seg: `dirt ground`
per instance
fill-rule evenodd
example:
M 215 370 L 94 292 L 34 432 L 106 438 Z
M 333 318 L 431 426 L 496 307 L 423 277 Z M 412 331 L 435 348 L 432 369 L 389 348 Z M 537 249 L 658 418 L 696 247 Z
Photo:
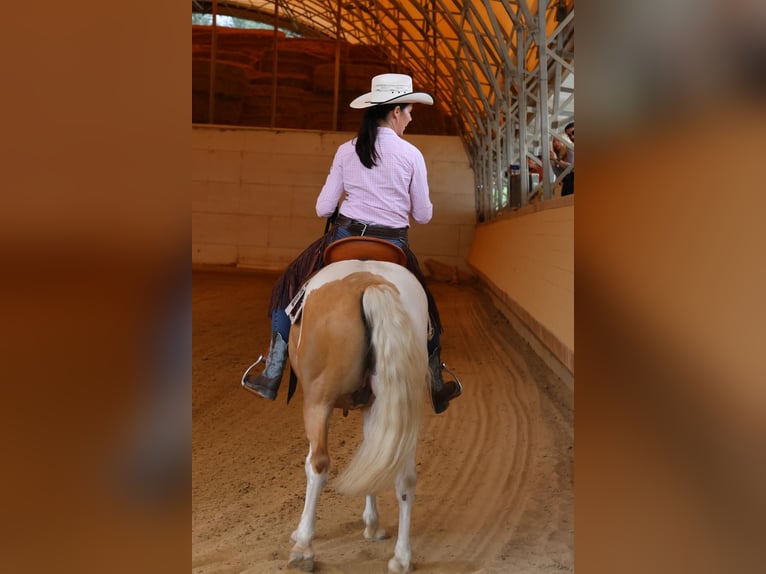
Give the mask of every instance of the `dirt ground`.
M 443 415 L 426 414 L 417 455 L 418 480 L 411 535 L 414 568 L 420 573 L 507 573 L 532 574 L 574 570 L 573 393 L 546 367 L 476 285 L 433 282 L 432 287 L 444 324 L 442 359 L 462 378 L 464 393 Z M 304 459 L 308 449 L 302 426 L 302 395 L 299 389 L 290 404 L 286 405 L 286 383 L 273 404 L 240 389 L 240 376 L 247 366 L 268 348 L 269 326 L 265 311 L 274 274 L 207 270 L 193 272 L 193 541 L 192 570 L 196 574 L 263 573 L 285 571 L 292 543 L 288 540 L 300 517 L 305 489 Z M 378 498 L 381 523 L 392 537 L 376 543 L 362 538 L 364 500 L 341 496 L 332 488 L 332 479 L 348 460 L 361 438 L 361 415 L 354 411 L 345 419 L 339 410 L 333 417 L 329 446 L 333 470 L 318 507 L 315 572 L 325 573 L 366 574 L 385 573 L 395 544 L 398 513 L 393 488 Z

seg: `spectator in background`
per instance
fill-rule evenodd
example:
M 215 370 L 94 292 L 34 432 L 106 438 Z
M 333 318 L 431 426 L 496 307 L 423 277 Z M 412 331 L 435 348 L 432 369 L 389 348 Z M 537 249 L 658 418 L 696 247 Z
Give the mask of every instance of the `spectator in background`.
M 574 194 L 574 149 L 567 149 L 566 163 L 572 165 L 572 171 L 564 177 L 562 191 L 562 197 L 568 195 Z M 570 122 L 565 127 L 565 133 L 574 146 L 574 122 Z
M 567 146 L 557 137 L 554 136 L 551 141 L 550 160 L 552 169 L 556 178 L 558 178 L 570 164 L 568 160 L 569 155 Z
M 533 159 L 528 157 L 527 159 L 528 171 L 531 174 L 538 174 L 539 178 L 538 181 L 542 181 L 543 168 L 542 163 L 541 156 L 535 156 L 540 160 L 540 164 Z
M 538 185 L 543 179 L 543 169 L 541 157 L 540 155 L 536 155 L 537 161 L 530 157 L 527 157 L 527 162 L 528 172 L 530 176 L 529 199 L 542 199 L 542 187 Z

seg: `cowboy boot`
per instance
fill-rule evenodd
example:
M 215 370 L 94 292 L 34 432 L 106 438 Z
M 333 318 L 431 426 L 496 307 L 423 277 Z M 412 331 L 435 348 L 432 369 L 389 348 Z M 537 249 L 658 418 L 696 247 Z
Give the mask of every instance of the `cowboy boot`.
M 275 400 L 281 381 L 288 354 L 288 346 L 279 332 L 273 333 L 266 363 L 263 373 L 258 376 L 249 374 L 250 369 L 261 362 L 262 357 L 246 370 L 241 382 L 243 388 L 258 395 L 269 400 Z
M 431 386 L 432 405 L 435 413 L 438 414 L 446 410 L 449 405 L 449 401 L 460 396 L 462 392 L 462 385 L 456 375 L 446 367 L 446 364 L 442 363 L 440 357 L 440 347 L 437 347 L 429 357 L 429 367 L 432 375 Z M 446 369 L 455 379 L 444 382 L 442 375 L 442 369 Z

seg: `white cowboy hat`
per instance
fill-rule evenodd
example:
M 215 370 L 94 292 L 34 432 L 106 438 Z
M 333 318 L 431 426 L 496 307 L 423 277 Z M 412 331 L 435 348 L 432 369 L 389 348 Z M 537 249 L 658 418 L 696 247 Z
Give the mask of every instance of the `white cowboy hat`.
M 378 75 L 373 78 L 371 84 L 371 91 L 355 99 L 350 103 L 350 107 L 356 109 L 363 109 L 383 104 L 406 103 L 421 103 L 429 105 L 433 105 L 433 99 L 431 95 L 425 92 L 413 92 L 413 82 L 410 76 L 402 74 L 387 73 Z

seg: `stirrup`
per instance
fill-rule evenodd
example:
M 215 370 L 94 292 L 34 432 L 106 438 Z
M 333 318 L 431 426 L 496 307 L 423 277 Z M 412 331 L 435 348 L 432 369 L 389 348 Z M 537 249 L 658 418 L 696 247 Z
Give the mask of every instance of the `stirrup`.
M 449 373 L 452 377 L 458 388 L 458 392 L 449 399 L 456 398 L 462 394 L 463 388 L 462 383 L 454 372 L 448 367 L 447 367 L 446 363 L 442 362 L 441 364 L 441 368 Z
M 242 386 L 247 389 L 250 390 L 245 384 L 245 379 L 252 368 L 256 366 L 262 362 L 263 360 L 263 355 L 259 355 L 258 359 L 251 365 L 246 369 L 242 376 L 241 381 L 241 386 Z

